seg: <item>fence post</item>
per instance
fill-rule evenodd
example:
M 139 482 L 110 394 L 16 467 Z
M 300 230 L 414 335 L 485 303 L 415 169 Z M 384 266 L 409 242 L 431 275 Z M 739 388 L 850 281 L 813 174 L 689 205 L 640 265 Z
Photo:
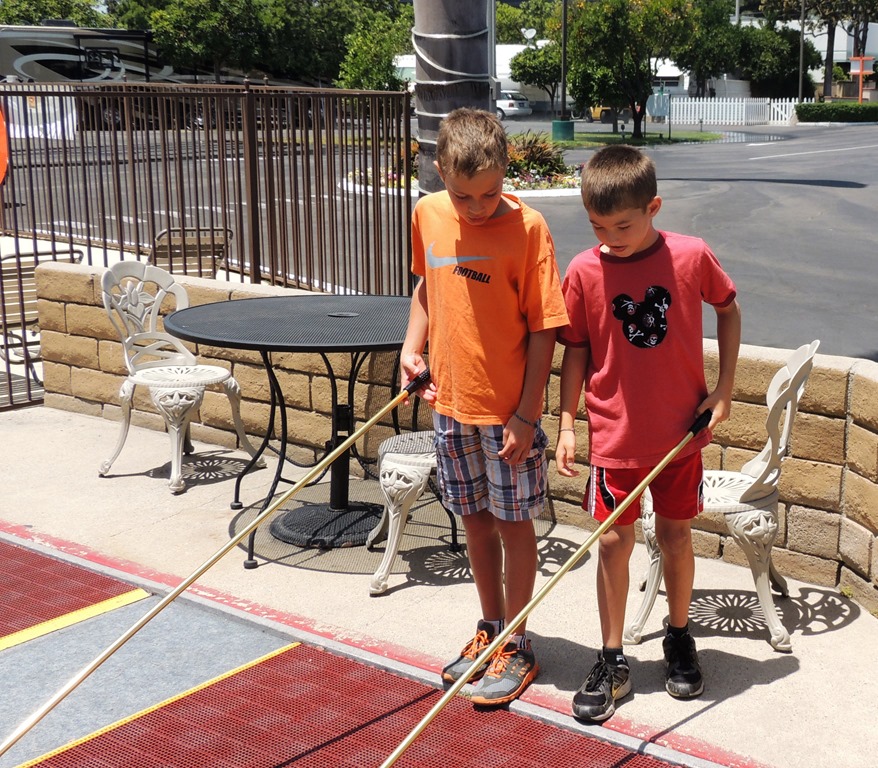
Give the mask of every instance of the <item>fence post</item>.
M 243 191 L 247 214 L 247 228 L 246 237 L 250 260 L 250 279 L 253 284 L 261 283 L 260 223 L 259 210 L 259 192 L 257 135 L 255 95 L 250 86 L 250 81 L 247 77 L 244 81 L 245 94 L 242 109 L 244 152 L 244 169 L 245 183 Z

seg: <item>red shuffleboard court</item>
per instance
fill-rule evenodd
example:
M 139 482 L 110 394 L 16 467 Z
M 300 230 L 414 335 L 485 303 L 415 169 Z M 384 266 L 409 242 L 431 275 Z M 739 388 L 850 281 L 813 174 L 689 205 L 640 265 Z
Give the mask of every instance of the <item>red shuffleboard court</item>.
M 442 691 L 385 671 L 308 646 L 299 644 L 286 647 L 201 686 L 24 765 L 19 768 L 243 768 L 378 768 L 439 699 Z M 502 768 L 583 768 L 667 768 L 669 763 L 502 709 L 479 710 L 461 696 L 451 700 L 395 764 L 401 768 Z
M 0 541 L 0 650 L 16 645 L 27 640 L 146 597 L 148 593 L 119 580 L 4 541 Z

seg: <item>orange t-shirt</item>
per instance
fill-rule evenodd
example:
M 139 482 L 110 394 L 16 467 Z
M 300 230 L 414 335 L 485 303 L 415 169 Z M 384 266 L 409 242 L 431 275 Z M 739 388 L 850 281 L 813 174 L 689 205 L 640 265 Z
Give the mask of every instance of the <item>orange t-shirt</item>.
M 459 219 L 447 192 L 441 191 L 419 199 L 413 214 L 413 274 L 425 277 L 429 317 L 429 362 L 432 378 L 437 386 L 436 411 L 467 424 L 506 424 L 518 407 L 523 387 L 529 333 L 564 326 L 568 321 L 551 235 L 541 214 L 510 195 L 503 196 L 520 207 L 476 227 Z

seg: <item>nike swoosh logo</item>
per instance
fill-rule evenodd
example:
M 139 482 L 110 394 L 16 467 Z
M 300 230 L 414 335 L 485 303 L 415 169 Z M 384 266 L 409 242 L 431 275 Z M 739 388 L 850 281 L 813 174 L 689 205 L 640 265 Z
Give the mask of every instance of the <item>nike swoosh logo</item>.
M 436 269 L 452 265 L 457 265 L 474 261 L 488 260 L 492 257 L 486 256 L 459 256 L 455 255 L 449 256 L 436 256 L 433 252 L 433 244 L 429 244 L 426 254 L 427 263 L 431 269 Z

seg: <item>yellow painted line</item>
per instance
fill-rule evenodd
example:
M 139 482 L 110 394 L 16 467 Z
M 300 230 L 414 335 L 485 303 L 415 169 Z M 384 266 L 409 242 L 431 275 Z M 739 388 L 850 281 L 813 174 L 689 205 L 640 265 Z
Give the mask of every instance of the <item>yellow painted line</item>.
M 36 759 L 19 765 L 15 768 L 33 768 L 54 757 L 81 745 L 85 744 L 98 737 L 172 704 L 204 689 L 262 663 L 299 646 L 302 643 L 296 642 L 277 649 L 190 689 L 132 715 L 127 717 L 43 755 Z
M 123 594 L 66 614 L 0 638 L 0 651 L 75 624 L 93 617 L 136 602 L 150 596 L 148 592 L 138 588 Z

